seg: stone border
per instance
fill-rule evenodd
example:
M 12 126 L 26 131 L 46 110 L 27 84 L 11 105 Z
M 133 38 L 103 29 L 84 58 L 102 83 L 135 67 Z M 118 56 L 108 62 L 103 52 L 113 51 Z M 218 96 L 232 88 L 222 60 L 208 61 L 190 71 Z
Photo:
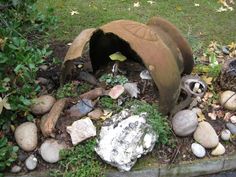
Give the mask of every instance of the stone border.
M 127 172 L 111 172 L 107 173 L 106 177 L 169 177 L 173 176 L 184 177 L 188 176 L 189 177 L 212 174 L 236 169 L 236 153 L 231 156 L 214 158 L 210 160 L 199 160 L 192 163 L 181 164 L 177 165 L 166 165 L 162 167 L 153 168 L 149 168 L 144 170 Z
M 199 160 L 193 162 L 189 162 L 181 164 L 175 165 L 166 165 L 162 167 L 158 167 L 148 168 L 147 169 L 128 172 L 119 172 L 115 171 L 111 172 L 107 172 L 105 176 L 108 177 L 172 177 L 170 176 L 187 177 L 185 176 L 191 177 L 203 175 L 207 175 L 236 169 L 236 152 L 235 154 L 224 157 L 221 156 L 216 158 L 212 158 L 211 160 L 207 159 Z M 46 172 L 45 173 L 37 172 L 33 172 L 26 175 L 15 174 L 6 175 L 6 177 L 47 177 Z

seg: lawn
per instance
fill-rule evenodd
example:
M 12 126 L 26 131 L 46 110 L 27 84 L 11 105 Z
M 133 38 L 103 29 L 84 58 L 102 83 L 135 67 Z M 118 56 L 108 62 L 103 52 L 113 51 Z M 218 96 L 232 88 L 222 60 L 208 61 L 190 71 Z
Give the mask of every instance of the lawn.
M 236 12 L 234 9 L 233 11 L 217 12 L 221 5 L 217 0 L 174 0 L 155 0 L 151 1 L 143 0 L 138 1 L 128 0 L 72 0 L 39 0 L 37 6 L 42 12 L 46 11 L 47 7 L 51 7 L 55 9 L 55 14 L 58 18 L 60 24 L 58 29 L 50 32 L 50 38 L 57 41 L 71 41 L 84 29 L 91 27 L 97 27 L 110 21 L 120 19 L 130 19 L 145 23 L 150 17 L 158 15 L 167 19 L 177 26 L 186 37 L 192 36 L 196 37 L 202 42 L 204 46 L 208 45 L 210 41 L 215 40 L 222 44 L 227 44 L 236 40 Z M 134 7 L 134 3 L 139 2 L 140 6 L 138 7 Z M 71 15 L 71 11 L 76 11 L 78 14 Z M 236 5 L 230 5 L 236 10 Z

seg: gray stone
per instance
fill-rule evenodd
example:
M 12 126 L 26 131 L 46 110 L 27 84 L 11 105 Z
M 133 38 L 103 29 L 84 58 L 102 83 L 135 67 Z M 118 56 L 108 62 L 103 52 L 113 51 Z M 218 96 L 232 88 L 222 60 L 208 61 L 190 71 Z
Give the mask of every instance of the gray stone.
M 142 155 L 146 154 L 152 150 L 157 140 L 157 136 L 153 130 L 151 126 L 146 123 L 146 118 L 147 114 L 143 113 L 139 115 L 132 115 L 132 112 L 129 110 L 123 110 L 118 114 L 114 115 L 109 119 L 107 119 L 101 129 L 99 137 L 97 146 L 95 150 L 100 157 L 105 161 L 110 164 L 116 167 L 122 171 L 129 171 L 136 162 Z
M 236 115 L 232 116 L 230 118 L 231 123 L 235 124 L 236 122 Z
M 36 157 L 33 155 L 31 155 L 26 159 L 25 164 L 28 170 L 34 170 L 37 166 L 38 161 Z
M 31 122 L 25 122 L 16 128 L 15 133 L 14 132 L 15 139 L 17 143 L 20 147 L 21 148 L 25 151 L 33 151 L 37 146 L 38 141 L 37 132 L 37 128 L 35 124 Z
M 139 93 L 140 93 L 140 92 L 137 86 L 137 83 L 126 83 L 125 85 L 124 83 L 124 87 L 126 91 L 127 92 L 128 92 L 131 97 L 137 98 Z
M 19 173 L 21 170 L 23 168 L 17 165 L 14 165 L 11 169 L 11 173 Z
M 223 107 L 229 110 L 234 111 L 236 110 L 236 93 L 232 91 L 230 91 L 229 90 L 224 92 L 220 95 L 220 102 Z
M 93 104 L 91 100 L 85 99 L 80 100 L 82 101 L 78 101 L 80 102 L 71 107 L 69 111 L 72 112 L 79 112 L 81 114 L 85 115 L 93 110 Z
M 234 136 L 236 133 L 236 125 L 235 125 L 231 123 L 227 123 L 226 126 L 230 131 Z
M 196 141 L 202 145 L 203 147 L 208 148 L 213 148 L 217 146 L 219 142 L 219 139 L 214 129 L 209 123 L 204 121 L 205 122 L 200 122 L 196 130 L 193 135 L 195 140 Z
M 222 130 L 220 136 L 222 140 L 227 141 L 230 139 L 231 133 L 228 129 L 224 129 L 226 130 Z
M 93 124 L 91 120 L 87 117 L 88 118 L 81 119 L 74 122 L 73 123 L 71 126 L 67 126 L 67 131 L 70 135 L 72 140 L 72 143 L 74 146 L 83 141 L 94 136 L 96 136 L 96 128 Z
M 60 159 L 60 158 L 59 154 L 60 150 L 67 148 L 67 146 L 63 143 L 60 144 L 57 140 L 53 139 L 49 139 L 45 141 L 41 146 L 39 150 L 39 154 L 40 153 L 42 158 L 47 162 L 52 163 L 58 162 Z
M 56 100 L 53 96 L 49 95 L 43 95 L 33 100 L 34 102 L 34 103 L 31 107 L 32 114 L 33 113 L 37 115 L 42 115 L 50 111 L 50 110 L 56 101 Z
M 197 143 L 193 143 L 191 146 L 191 149 L 194 155 L 199 158 L 203 158 L 206 154 L 206 152 L 205 148 L 201 145 Z
M 172 122 L 173 129 L 176 135 L 181 136 L 186 136 L 190 135 L 196 130 L 198 123 L 197 117 L 196 113 L 190 110 L 184 110 L 180 111 L 173 117 Z

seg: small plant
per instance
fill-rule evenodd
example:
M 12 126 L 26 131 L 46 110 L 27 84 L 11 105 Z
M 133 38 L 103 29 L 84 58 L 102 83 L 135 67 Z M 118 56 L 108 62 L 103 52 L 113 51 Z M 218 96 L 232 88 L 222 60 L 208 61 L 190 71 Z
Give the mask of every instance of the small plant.
M 60 152 L 61 159 L 59 162 L 61 170 L 55 170 L 50 173 L 50 176 L 55 176 L 55 177 L 59 176 L 68 177 L 102 177 L 104 168 L 101 163 L 101 162 L 97 160 L 97 157 L 94 149 L 96 144 L 96 143 L 95 139 L 92 139 L 80 144 L 73 148 L 69 150 L 64 150 Z
M 114 76 L 111 74 L 105 74 L 103 75 L 99 78 L 100 83 L 101 82 L 105 82 L 108 86 L 109 85 L 113 86 L 118 84 L 123 85 L 128 82 L 128 80 L 125 76 L 121 75 L 118 75 Z
M 73 83 L 68 83 L 64 85 L 65 86 L 59 88 L 56 93 L 56 98 L 60 99 L 62 98 L 69 97 L 73 97 L 77 96 L 77 92 L 76 90 L 77 84 L 76 84 L 72 82 Z
M 90 90 L 92 87 L 90 84 L 84 83 L 80 85 L 79 85 L 77 89 L 78 91 L 78 93 L 79 95 L 84 93 Z
M 162 116 L 160 112 L 158 112 L 157 108 L 153 105 L 151 105 L 145 102 L 137 100 L 133 100 L 135 101 L 128 102 L 126 106 L 127 107 L 134 105 L 134 114 L 139 114 L 143 112 L 147 112 L 148 116 L 147 121 L 153 128 L 155 132 L 159 135 L 159 141 L 157 141 L 161 144 L 170 144 L 171 133 L 171 129 L 168 122 L 166 118 Z
M 111 110 L 113 113 L 116 113 L 122 110 L 122 107 L 117 105 L 116 101 L 111 98 L 107 96 L 105 96 L 100 99 L 100 104 L 102 108 Z
M 18 147 L 16 146 L 9 145 L 8 141 L 6 137 L 2 137 L 1 139 L 0 137 L 0 175 L 1 177 L 1 172 L 2 172 L 8 167 L 10 167 L 13 162 L 17 159 L 17 155 Z

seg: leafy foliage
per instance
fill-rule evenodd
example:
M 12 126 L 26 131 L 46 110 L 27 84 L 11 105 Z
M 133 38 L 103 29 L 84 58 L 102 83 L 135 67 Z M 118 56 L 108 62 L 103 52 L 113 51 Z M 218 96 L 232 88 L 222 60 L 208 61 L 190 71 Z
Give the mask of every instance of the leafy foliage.
M 126 107 L 129 107 L 130 105 L 134 107 L 134 112 L 135 114 L 139 114 L 143 112 L 147 112 L 148 116 L 147 121 L 153 128 L 155 132 L 159 135 L 159 141 L 157 141 L 161 144 L 170 144 L 171 133 L 171 129 L 168 122 L 166 118 L 162 116 L 160 112 L 158 112 L 157 108 L 153 105 L 151 105 L 145 102 L 137 100 L 135 100 L 128 103 L 127 103 Z
M 116 113 L 122 110 L 122 107 L 120 106 L 118 106 L 117 102 L 108 96 L 105 96 L 100 99 L 100 104 L 102 108 L 112 110 L 113 113 Z
M 16 119 L 16 117 L 27 117 L 30 121 L 33 117 L 29 112 L 29 106 L 31 105 L 31 101 L 41 89 L 35 82 L 36 73 L 38 70 L 38 66 L 44 62 L 44 59 L 48 57 L 51 53 L 48 45 L 43 46 L 39 46 L 40 39 L 46 34 L 46 30 L 50 27 L 52 23 L 55 23 L 56 19 L 51 16 L 44 15 L 38 12 L 34 4 L 36 0 L 16 0 L 6 1 L 7 0 L 1 2 L 1 4 L 5 5 L 4 13 L 0 13 L 0 89 L 0 96 L 4 97 L 8 96 L 8 103 L 10 104 L 11 110 L 4 110 L 0 116 L 0 127 L 6 130 L 9 126 L 10 122 Z M 49 13 L 53 12 L 50 8 Z M 35 40 L 33 42 L 32 35 Z
M 62 86 L 64 87 L 59 88 L 57 91 L 56 96 L 58 99 L 68 97 L 73 97 L 77 96 L 77 92 L 76 87 L 77 85 L 76 84 L 72 82 L 73 83 L 68 83 L 64 85 Z
M 103 175 L 103 169 L 101 165 L 101 162 L 98 161 L 97 158 L 96 154 L 94 150 L 96 143 L 97 142 L 93 139 L 80 144 L 73 148 L 69 150 L 64 150 L 60 152 L 61 159 L 59 162 L 61 170 L 55 170 L 50 173 L 50 176 L 54 176 L 73 177 L 102 177 Z
M 6 168 L 10 166 L 17 158 L 17 154 L 18 148 L 17 146 L 12 146 L 8 144 L 8 142 L 7 138 L 3 137 L 1 138 L 0 139 L 0 172 L 3 172 Z M 1 173 L 0 174 L 1 176 Z
M 128 80 L 125 76 L 121 75 L 118 75 L 114 76 L 111 74 L 105 74 L 103 75 L 99 78 L 100 83 L 101 82 L 105 82 L 107 85 L 111 85 L 113 86 L 118 84 L 123 85 L 128 82 Z

